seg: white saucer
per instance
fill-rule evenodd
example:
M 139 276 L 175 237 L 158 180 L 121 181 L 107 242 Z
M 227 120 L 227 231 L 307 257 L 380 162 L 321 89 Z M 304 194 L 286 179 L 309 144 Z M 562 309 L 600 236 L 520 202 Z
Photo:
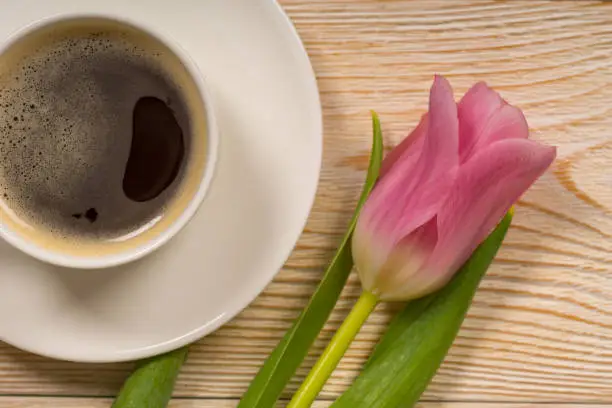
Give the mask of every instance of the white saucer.
M 197 62 L 211 88 L 217 106 L 221 139 L 217 172 L 209 193 L 197 215 L 181 233 L 159 251 L 141 261 L 120 268 L 98 271 L 83 271 L 55 268 L 31 259 L 0 241 L 0 339 L 19 348 L 58 359 L 86 362 L 111 362 L 138 359 L 167 351 L 192 342 L 216 329 L 248 305 L 272 279 L 287 258 L 302 231 L 316 193 L 321 161 L 322 139 L 321 109 L 316 82 L 309 60 L 291 23 L 274 0 L 1 0 L 2 7 L 11 12 L 0 15 L 0 38 L 4 38 L 19 28 L 38 19 L 67 12 L 113 12 L 159 28 L 178 41 Z

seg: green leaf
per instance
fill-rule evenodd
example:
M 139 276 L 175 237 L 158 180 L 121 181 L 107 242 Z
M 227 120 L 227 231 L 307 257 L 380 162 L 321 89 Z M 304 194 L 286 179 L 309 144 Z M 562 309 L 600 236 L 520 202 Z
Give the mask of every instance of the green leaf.
M 175 382 L 181 367 L 185 360 L 189 349 L 185 347 L 165 354 L 141 361 L 137 365 L 134 371 L 127 379 L 122 387 L 119 394 L 113 403 L 111 408 L 165 408 L 172 395 Z
M 375 112 L 372 112 L 373 126 L 373 142 L 368 171 L 365 184 L 352 219 L 342 242 L 309 303 L 266 361 L 250 385 L 237 408 L 270 408 L 274 407 L 283 390 L 307 355 L 309 349 L 323 327 L 335 305 L 353 267 L 350 240 L 360 210 L 373 187 L 378 177 L 382 160 L 383 143 L 379 119 Z
M 331 408 L 407 408 L 415 405 L 438 369 L 452 344 L 459 330 L 479 284 L 501 245 L 511 221 L 512 214 L 508 213 L 498 226 L 476 250 L 454 278 L 447 285 L 437 292 L 421 299 L 411 302 L 394 320 L 360 375 L 350 388 L 333 404 Z

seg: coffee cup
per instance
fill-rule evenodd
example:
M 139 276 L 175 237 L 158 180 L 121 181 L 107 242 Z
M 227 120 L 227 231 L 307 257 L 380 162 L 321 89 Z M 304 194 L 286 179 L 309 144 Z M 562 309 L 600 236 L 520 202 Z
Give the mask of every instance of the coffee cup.
M 210 92 L 196 64 L 182 48 L 160 29 L 111 15 L 64 15 L 41 20 L 16 32 L 0 46 L 0 237 L 19 250 L 42 261 L 59 266 L 84 269 L 112 267 L 130 262 L 149 254 L 167 242 L 187 224 L 199 208 L 211 183 L 217 155 L 218 133 Z

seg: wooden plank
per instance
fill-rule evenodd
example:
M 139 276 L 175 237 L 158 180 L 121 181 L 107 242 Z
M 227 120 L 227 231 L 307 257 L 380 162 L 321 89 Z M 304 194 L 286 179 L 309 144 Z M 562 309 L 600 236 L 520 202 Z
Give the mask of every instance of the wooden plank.
M 32 397 L 24 398 L 6 397 L 4 398 L 0 397 L 0 405 L 4 408 L 109 408 L 111 399 L 75 398 L 46 398 Z M 445 402 L 432 402 L 428 403 L 421 403 L 416 408 L 545 408 L 545 406 L 538 404 L 504 404 Z M 167 408 L 234 408 L 237 404 L 237 400 L 172 400 Z M 562 404 L 555 406 L 561 408 L 601 408 L 605 405 Z M 313 408 L 324 408 L 329 407 L 330 402 L 319 402 L 312 405 Z
M 484 79 L 525 112 L 535 138 L 559 145 L 559 164 L 522 199 L 508 240 L 481 288 L 455 345 L 424 397 L 429 400 L 576 402 L 612 403 L 612 190 L 608 174 L 612 164 L 612 145 L 610 141 L 612 94 L 612 3 L 584 1 L 449 1 L 283 0 L 283 4 L 305 42 L 318 77 L 324 111 L 325 135 L 324 164 L 318 196 L 306 229 L 282 272 L 258 299 L 236 319 L 195 346 L 176 386 L 176 396 L 239 398 L 256 371 L 306 303 L 345 228 L 362 184 L 370 142 L 370 108 L 380 113 L 387 145 L 393 146 L 413 127 L 426 107 L 427 93 L 434 71 L 449 77 L 459 97 L 473 82 Z M 0 394 L 38 394 L 96 396 L 113 396 L 130 368 L 130 364 L 90 365 L 51 361 L 0 344 Z M 340 394 L 352 381 L 398 305 L 383 305 L 375 312 L 321 395 L 330 400 Z M 353 277 L 326 329 L 285 396 L 289 396 L 359 294 L 359 282 Z

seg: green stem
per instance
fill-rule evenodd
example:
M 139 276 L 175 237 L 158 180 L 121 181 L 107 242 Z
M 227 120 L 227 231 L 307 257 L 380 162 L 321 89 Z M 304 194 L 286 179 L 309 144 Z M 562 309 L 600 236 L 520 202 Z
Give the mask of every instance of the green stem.
M 343 356 L 358 332 L 379 301 L 376 296 L 366 291 L 364 291 L 343 323 L 335 334 L 323 353 L 298 390 L 294 395 L 287 408 L 305 408 L 310 407 Z

